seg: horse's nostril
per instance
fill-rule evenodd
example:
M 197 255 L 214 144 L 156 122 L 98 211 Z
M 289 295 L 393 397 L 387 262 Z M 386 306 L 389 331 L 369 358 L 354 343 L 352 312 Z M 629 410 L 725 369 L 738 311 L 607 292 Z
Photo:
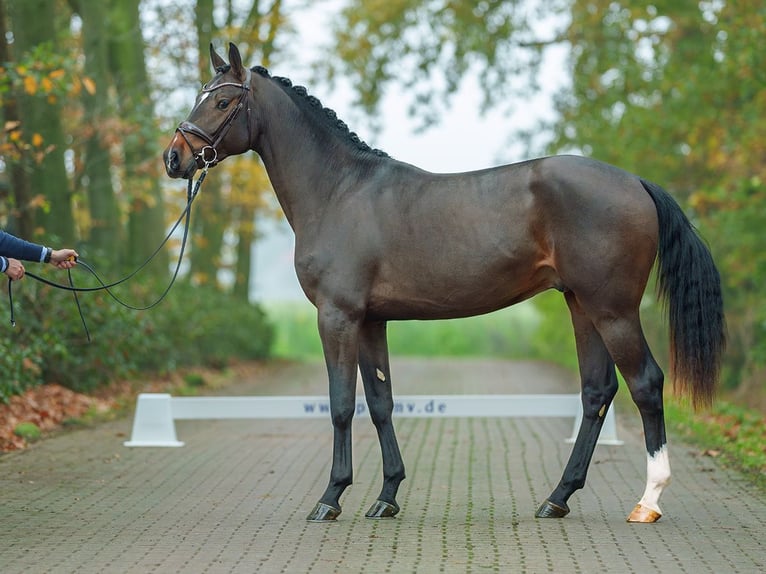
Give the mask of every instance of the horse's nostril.
M 180 161 L 179 154 L 174 150 L 172 150 L 169 155 L 168 163 L 168 167 L 173 171 L 177 171 L 180 165 Z

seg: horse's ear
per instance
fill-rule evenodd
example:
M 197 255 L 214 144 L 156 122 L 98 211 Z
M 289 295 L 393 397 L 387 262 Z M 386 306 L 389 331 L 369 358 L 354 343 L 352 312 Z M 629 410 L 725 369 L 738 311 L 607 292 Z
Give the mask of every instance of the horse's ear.
M 210 53 L 211 63 L 215 71 L 219 71 L 219 70 L 227 65 L 225 61 L 219 56 L 215 50 L 212 41 L 210 44 Z
M 240 79 L 244 79 L 244 75 L 245 76 L 240 53 L 236 45 L 230 42 L 229 45 L 229 60 L 233 73 Z

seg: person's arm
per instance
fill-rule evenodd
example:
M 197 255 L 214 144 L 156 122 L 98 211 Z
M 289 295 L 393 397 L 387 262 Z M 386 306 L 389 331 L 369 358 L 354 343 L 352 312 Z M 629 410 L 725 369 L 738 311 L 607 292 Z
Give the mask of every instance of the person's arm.
M 24 240 L 4 231 L 0 230 L 0 255 L 6 258 L 5 265 L 7 269 L 7 258 L 11 258 L 28 261 L 44 262 L 47 254 L 47 248 L 37 244 Z
M 54 249 L 26 241 L 4 231 L 0 230 L 0 273 L 5 273 L 15 280 L 22 278 L 25 270 L 19 260 L 49 263 L 60 269 L 70 269 L 77 264 L 78 253 L 72 249 Z

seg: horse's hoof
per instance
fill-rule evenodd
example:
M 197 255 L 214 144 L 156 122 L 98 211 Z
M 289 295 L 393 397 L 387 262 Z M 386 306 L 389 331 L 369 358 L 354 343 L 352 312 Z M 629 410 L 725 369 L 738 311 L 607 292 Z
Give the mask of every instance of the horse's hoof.
M 327 504 L 320 502 L 319 501 L 307 518 L 307 521 L 312 522 L 325 522 L 334 521 L 341 513 L 341 509 L 333 507 Z
M 561 506 L 546 499 L 539 507 L 535 515 L 538 518 L 561 518 L 567 515 L 570 511 L 567 505 Z
M 391 504 L 381 500 L 377 500 L 370 508 L 365 515 L 367 518 L 376 519 L 393 518 L 400 510 L 399 506 L 395 504 Z
M 638 503 L 628 517 L 626 522 L 639 523 L 653 523 L 658 521 L 662 515 L 660 512 L 653 510 Z

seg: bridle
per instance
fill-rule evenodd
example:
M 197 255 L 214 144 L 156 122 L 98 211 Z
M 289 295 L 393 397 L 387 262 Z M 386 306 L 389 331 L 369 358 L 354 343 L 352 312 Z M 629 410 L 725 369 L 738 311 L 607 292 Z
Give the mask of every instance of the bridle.
M 226 86 L 233 86 L 241 89 L 236 106 L 230 109 L 229 113 L 225 119 L 211 135 L 202 128 L 187 120 L 180 123 L 176 130 L 183 138 L 200 168 L 213 166 L 218 163 L 218 152 L 217 148 L 233 124 L 240 111 L 245 107 L 247 118 L 248 141 L 251 140 L 250 102 L 247 96 L 250 91 L 251 71 L 248 67 L 244 83 L 224 82 L 209 88 L 206 83 L 202 88 L 201 93 L 209 93 Z M 207 144 L 197 151 L 188 138 L 189 133 L 203 140 Z

